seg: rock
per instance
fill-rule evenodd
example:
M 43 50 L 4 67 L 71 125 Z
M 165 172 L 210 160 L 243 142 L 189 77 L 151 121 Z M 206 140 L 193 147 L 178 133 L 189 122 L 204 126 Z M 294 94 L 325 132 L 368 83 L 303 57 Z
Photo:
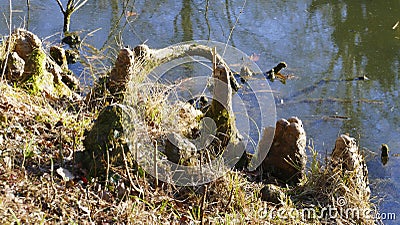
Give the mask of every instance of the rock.
M 281 189 L 281 188 L 273 184 L 267 184 L 260 190 L 261 200 L 277 204 L 279 204 L 281 203 L 281 199 L 284 197 L 284 193 Z
M 132 159 L 130 153 L 123 137 L 122 116 L 124 105 L 113 104 L 106 107 L 100 112 L 98 117 L 92 128 L 85 136 L 83 143 L 86 151 L 78 152 L 76 154 L 76 163 L 86 170 L 91 176 L 100 176 L 104 175 L 107 167 L 107 158 L 111 166 L 124 166 L 124 162 L 123 151 L 125 151 L 127 162 L 131 164 L 134 163 L 128 160 Z
M 34 34 L 26 30 L 19 28 L 15 30 L 14 30 L 11 36 L 12 43 L 14 43 L 14 48 L 13 46 L 12 51 L 16 52 L 25 62 L 34 49 L 41 49 L 42 45 L 42 43 L 40 39 Z
M 24 71 L 25 61 L 15 52 L 11 52 L 8 57 L 6 79 L 12 82 L 16 82 L 20 80 Z
M 49 60 L 44 52 L 41 48 L 37 48 L 32 51 L 25 63 L 24 72 L 22 77 L 20 81 L 23 85 L 32 94 L 39 94 L 43 93 L 50 99 L 59 99 L 65 97 L 72 100 L 76 96 L 75 100 L 81 98 L 78 96 L 74 95 L 70 88 L 67 87 L 65 83 L 62 82 L 62 78 L 57 74 L 53 75 L 53 71 L 49 72 L 47 69 Z M 54 62 L 53 63 L 62 71 Z
M 134 69 L 134 55 L 132 51 L 128 48 L 124 48 L 120 50 L 118 57 L 112 70 L 111 71 L 107 85 L 107 87 L 113 95 L 124 91 L 128 82 L 130 81 L 130 77 L 133 73 Z
M 67 63 L 67 59 L 65 50 L 62 48 L 57 46 L 54 46 L 50 47 L 50 54 L 52 58 L 62 69 L 66 69 L 68 68 Z
M 167 135 L 167 138 L 165 146 L 165 154 L 170 161 L 177 164 L 189 166 L 193 166 L 197 164 L 197 155 L 196 157 L 197 150 L 196 146 L 187 139 L 176 133 L 171 133 Z
M 338 137 L 335 143 L 335 147 L 332 153 L 331 160 L 331 169 L 340 169 L 342 172 L 344 177 L 349 177 L 352 181 L 352 183 L 348 182 L 348 185 L 352 188 L 354 188 L 354 191 L 358 193 L 367 199 L 370 197 L 370 192 L 368 176 L 368 170 L 362 155 L 359 152 L 357 144 L 355 138 L 350 137 L 347 135 L 342 134 L 340 137 Z
M 305 174 L 305 169 L 307 158 L 305 150 L 306 144 L 306 134 L 303 128 L 302 122 L 296 117 L 291 117 L 289 120 L 281 119 L 277 122 L 273 142 L 269 151 L 266 157 L 263 161 L 261 165 L 264 174 L 268 174 L 286 183 L 291 184 L 299 183 L 300 179 L 302 179 Z

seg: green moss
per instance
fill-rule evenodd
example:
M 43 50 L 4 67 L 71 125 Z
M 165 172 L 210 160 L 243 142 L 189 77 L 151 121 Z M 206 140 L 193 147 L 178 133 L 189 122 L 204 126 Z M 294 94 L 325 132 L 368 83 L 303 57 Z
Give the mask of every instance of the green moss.
M 65 85 L 67 84 L 61 83 L 55 83 L 54 86 L 54 94 L 58 96 L 66 96 L 71 97 L 73 92 L 69 89 L 70 88 Z
M 213 118 L 213 119 L 216 124 L 218 130 L 217 132 L 223 133 L 226 138 L 226 136 L 230 137 L 232 129 L 232 121 L 234 121 L 234 119 L 233 115 L 230 115 L 226 108 L 223 107 L 219 102 L 215 101 L 212 103 L 216 105 L 215 106 L 211 108 L 214 110 L 209 111 L 206 113 L 206 117 L 210 117 Z
M 32 52 L 28 58 L 25 65 L 23 77 L 22 81 L 25 85 L 25 86 L 32 94 L 36 94 L 42 91 L 45 87 L 50 88 L 48 87 L 53 87 L 53 78 L 51 74 L 47 72 L 45 67 L 46 59 L 46 55 L 42 49 L 36 47 Z
M 87 134 L 83 142 L 85 149 L 85 151 L 76 154 L 76 161 L 80 164 L 93 176 L 100 176 L 104 175 L 107 167 L 107 157 L 111 166 L 123 166 L 124 162 L 122 150 L 127 148 L 126 144 L 122 136 L 123 132 L 122 121 L 122 109 L 120 105 L 111 105 L 104 108 L 100 113 L 95 123 L 92 128 Z M 129 157 L 129 152 L 124 153 Z
M 23 77 L 21 81 L 23 85 L 30 93 L 30 94 L 37 95 L 45 90 L 49 94 L 55 97 L 60 97 L 65 96 L 70 97 L 72 96 L 72 92 L 63 82 L 57 83 L 54 82 L 54 77 L 51 73 L 46 70 L 46 59 L 47 57 L 44 51 L 40 48 L 35 48 L 29 56 L 27 60 L 25 65 Z
M 33 50 L 27 61 L 27 64 L 31 64 L 33 66 L 29 69 L 31 69 L 32 76 L 39 76 L 43 74 L 45 70 L 45 65 L 46 55 L 42 49 L 38 48 L 37 48 Z

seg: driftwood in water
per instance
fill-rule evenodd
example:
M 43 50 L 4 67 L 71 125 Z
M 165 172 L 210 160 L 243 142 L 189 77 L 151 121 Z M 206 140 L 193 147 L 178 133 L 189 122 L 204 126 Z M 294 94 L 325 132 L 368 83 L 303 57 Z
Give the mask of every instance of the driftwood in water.
M 285 102 L 288 101 L 298 98 L 299 96 L 303 96 L 308 94 L 314 91 L 319 87 L 321 87 L 329 83 L 337 83 L 339 84 L 345 82 L 363 81 L 367 81 L 370 79 L 369 78 L 365 76 L 363 76 L 359 77 L 346 79 L 339 79 L 337 80 L 333 79 L 329 79 L 325 78 L 309 86 L 298 91 L 293 92 L 290 96 L 288 96 L 283 99 Z M 365 102 L 369 103 L 369 101 L 373 103 L 375 101 L 366 99 L 362 101 L 367 101 Z
M 91 93 L 87 99 L 89 101 L 96 101 L 102 97 L 109 98 L 104 96 L 104 86 L 118 102 L 122 100 L 123 94 L 128 83 L 132 81 L 132 75 L 139 71 L 135 71 L 135 68 L 142 70 L 139 73 L 145 73 L 150 71 L 160 65 L 177 59 L 187 57 L 187 56 L 194 57 L 194 56 L 203 57 L 211 61 L 215 61 L 216 64 L 224 67 L 229 78 L 229 84 L 234 91 L 237 91 L 240 87 L 229 67 L 220 55 L 214 52 L 210 47 L 203 45 L 183 44 L 160 49 L 151 49 L 146 45 L 142 45 L 136 46 L 133 50 L 126 48 L 121 49 L 109 76 L 99 80 L 98 84 Z

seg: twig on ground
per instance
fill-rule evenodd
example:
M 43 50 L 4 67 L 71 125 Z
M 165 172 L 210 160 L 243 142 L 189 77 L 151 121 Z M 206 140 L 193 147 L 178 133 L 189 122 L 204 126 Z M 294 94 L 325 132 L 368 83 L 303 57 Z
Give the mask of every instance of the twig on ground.
M 206 202 L 206 200 L 208 189 L 208 185 L 205 185 L 204 188 L 204 192 L 202 198 L 200 207 L 201 213 L 200 224 L 203 225 L 204 223 L 204 214 Z
M 128 178 L 130 182 L 131 187 L 135 189 L 138 193 L 143 194 L 143 190 L 142 190 L 135 185 L 133 181 L 132 177 L 130 173 L 129 168 L 127 161 L 127 159 L 125 153 L 124 148 L 122 148 L 123 159 L 124 161 L 125 167 L 127 174 Z M 135 160 L 136 162 L 136 157 Z

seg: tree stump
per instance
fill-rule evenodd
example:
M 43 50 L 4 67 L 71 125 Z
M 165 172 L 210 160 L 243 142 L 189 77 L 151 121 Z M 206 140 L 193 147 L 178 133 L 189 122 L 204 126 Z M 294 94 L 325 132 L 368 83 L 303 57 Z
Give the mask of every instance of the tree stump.
M 359 152 L 355 138 L 350 137 L 343 134 L 337 138 L 334 149 L 332 153 L 331 162 L 331 169 L 339 169 L 342 173 L 344 177 L 349 177 L 351 182 L 348 183 L 348 186 L 354 188 L 354 191 L 358 193 L 364 199 L 368 200 L 370 196 L 370 192 L 368 176 L 368 170 L 363 157 Z
M 298 184 L 305 174 L 305 169 L 307 158 L 305 150 L 306 144 L 306 134 L 303 128 L 302 122 L 296 117 L 292 117 L 287 120 L 281 118 L 278 122 L 277 120 L 275 133 L 272 145 L 266 157 L 262 162 L 261 167 L 264 174 L 268 174 L 278 179 L 282 182 L 292 184 Z

